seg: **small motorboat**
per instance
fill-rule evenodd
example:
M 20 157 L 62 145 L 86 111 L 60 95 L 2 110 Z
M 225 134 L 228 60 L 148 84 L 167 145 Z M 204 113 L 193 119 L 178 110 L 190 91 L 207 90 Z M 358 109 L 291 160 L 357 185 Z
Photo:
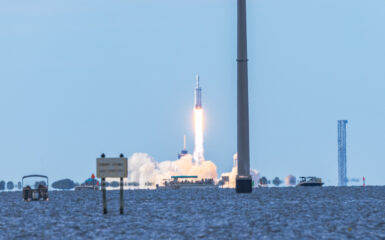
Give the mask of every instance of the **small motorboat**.
M 47 201 L 48 199 L 48 177 L 44 175 L 27 175 L 22 178 L 22 187 L 23 185 L 22 197 L 24 201 Z M 27 184 L 26 185 L 27 179 L 29 184 Z
M 81 190 L 100 190 L 100 187 L 97 185 L 91 186 L 93 185 L 89 185 L 81 184 L 83 185 L 76 186 L 75 189 L 76 191 Z
M 213 179 L 209 178 L 199 180 L 197 176 L 172 176 L 171 179 L 164 179 L 164 181 L 163 186 L 159 186 L 157 183 L 156 188 L 159 189 L 199 189 L 214 188 L 218 188 L 218 185 L 216 185 Z
M 268 183 L 269 185 L 270 181 L 268 181 L 266 177 L 263 177 L 259 179 L 258 184 L 258 188 L 267 187 L 268 187 Z
M 80 185 L 75 187 L 75 190 L 100 190 L 100 185 L 98 180 L 96 179 L 94 174 L 92 174 L 91 178 L 86 179 L 84 183 Z
M 300 177 L 299 183 L 296 185 L 297 187 L 301 186 L 312 187 L 317 186 L 321 186 L 325 183 L 323 183 L 321 178 L 313 177 Z

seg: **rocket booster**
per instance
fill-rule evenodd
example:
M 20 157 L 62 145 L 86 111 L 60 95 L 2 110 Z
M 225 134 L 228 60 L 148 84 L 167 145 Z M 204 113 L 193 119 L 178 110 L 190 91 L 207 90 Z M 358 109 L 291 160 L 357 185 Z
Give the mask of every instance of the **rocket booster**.
M 201 95 L 202 91 L 201 91 L 199 75 L 198 73 L 196 76 L 196 81 L 197 85 L 195 89 L 195 107 L 196 109 L 200 109 L 202 108 Z

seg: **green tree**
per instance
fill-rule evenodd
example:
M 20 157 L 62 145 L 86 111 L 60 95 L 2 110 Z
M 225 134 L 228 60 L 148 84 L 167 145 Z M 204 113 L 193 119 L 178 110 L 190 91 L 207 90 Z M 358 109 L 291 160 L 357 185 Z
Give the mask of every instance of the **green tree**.
M 10 182 L 7 182 L 7 189 L 9 190 L 13 190 L 14 188 L 14 183 L 12 181 L 8 181 Z
M 74 188 L 75 187 L 75 183 L 72 180 L 68 179 L 63 179 L 58 181 L 57 181 L 53 183 L 52 182 L 52 187 L 56 189 L 65 190 L 69 190 Z

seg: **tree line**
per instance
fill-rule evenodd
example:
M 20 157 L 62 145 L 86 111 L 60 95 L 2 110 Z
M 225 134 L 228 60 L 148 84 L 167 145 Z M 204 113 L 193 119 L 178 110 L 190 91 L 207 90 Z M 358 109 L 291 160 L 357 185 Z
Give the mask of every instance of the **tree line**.
M 69 190 L 73 189 L 77 186 L 79 186 L 79 184 L 70 179 L 64 179 L 53 182 L 51 185 L 52 188 L 60 190 Z M 0 191 L 9 190 L 9 191 L 16 190 L 21 190 L 23 186 L 21 182 L 20 181 L 16 184 L 11 181 L 6 182 L 3 180 L 4 181 L 0 181 Z M 107 186 L 115 188 L 119 187 L 120 183 L 116 181 L 111 181 L 113 182 L 107 182 L 106 185 Z M 36 182 L 33 187 L 35 187 L 39 184 L 45 184 L 45 182 Z M 91 184 L 86 181 L 82 184 L 84 185 Z M 134 183 L 136 187 L 137 186 L 139 185 L 138 183 Z
M 61 190 L 68 190 L 72 189 L 76 186 L 79 185 L 73 181 L 69 179 L 64 179 L 55 182 L 51 184 L 52 188 L 53 188 Z M 17 190 L 21 190 L 22 188 L 23 187 L 21 182 L 20 181 L 16 183 L 15 183 L 11 181 L 6 182 L 3 180 L 1 181 L 0 182 L 0 191 L 10 190 L 8 191 Z M 31 187 L 36 187 L 36 185 L 41 184 L 45 184 L 45 182 L 37 182 Z
M 22 185 L 20 181 L 16 184 L 15 185 L 12 181 L 8 181 L 7 183 L 3 180 L 1 181 L 0 182 L 0 191 L 3 191 L 7 189 L 8 190 L 12 190 L 16 189 L 21 190 L 22 186 L 20 185 Z

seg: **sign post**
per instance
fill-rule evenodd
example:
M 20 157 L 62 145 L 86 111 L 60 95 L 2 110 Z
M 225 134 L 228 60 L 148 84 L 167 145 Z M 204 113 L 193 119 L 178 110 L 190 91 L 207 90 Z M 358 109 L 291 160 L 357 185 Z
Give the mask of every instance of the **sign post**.
M 102 189 L 103 203 L 103 213 L 106 214 L 107 214 L 107 207 L 106 192 L 106 187 L 105 178 L 101 178 L 102 185 Z
M 103 213 L 107 215 L 107 208 L 106 189 L 106 185 L 105 178 L 120 178 L 120 214 L 124 214 L 124 206 L 123 199 L 124 201 L 123 192 L 123 178 L 127 176 L 127 160 L 122 153 L 119 158 L 106 158 L 104 153 L 100 158 L 97 158 L 97 178 L 101 178 L 102 184 L 103 206 Z
M 123 179 L 121 176 L 120 181 L 120 214 L 123 214 L 124 210 L 124 206 L 123 201 L 124 197 L 123 196 Z

